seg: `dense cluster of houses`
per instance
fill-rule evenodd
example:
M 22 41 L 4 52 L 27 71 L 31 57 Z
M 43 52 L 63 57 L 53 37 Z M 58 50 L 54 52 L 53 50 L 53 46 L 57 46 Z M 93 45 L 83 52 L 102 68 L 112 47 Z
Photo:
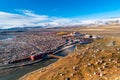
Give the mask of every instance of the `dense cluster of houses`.
M 50 51 L 55 50 L 60 46 L 66 44 L 70 44 L 77 43 L 84 44 L 89 43 L 93 40 L 91 39 L 97 39 L 101 37 L 93 35 L 86 34 L 82 34 L 78 32 L 73 32 L 66 34 L 68 35 L 58 36 L 56 32 L 32 32 L 28 33 L 30 32 L 22 34 L 16 36 L 16 37 L 11 40 L 1 41 L 0 44 L 1 44 L 0 47 L 0 64 L 2 64 L 6 61 L 8 62 L 12 60 L 18 59 L 31 56 L 32 55 L 36 55 L 37 53 L 41 53 L 52 52 Z M 33 56 L 30 58 L 33 59 Z

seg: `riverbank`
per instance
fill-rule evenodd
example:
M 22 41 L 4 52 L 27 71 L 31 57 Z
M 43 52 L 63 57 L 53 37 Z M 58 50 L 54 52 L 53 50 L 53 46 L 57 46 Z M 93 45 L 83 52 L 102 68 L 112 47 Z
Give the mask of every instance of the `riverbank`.
M 66 58 L 65 56 L 64 58 L 58 60 L 58 61 L 40 69 L 36 70 L 30 73 L 26 74 L 18 80 L 29 80 L 30 79 L 30 80 L 37 80 L 37 79 L 35 79 L 35 77 L 34 76 L 38 75 L 38 74 L 41 75 L 40 73 L 42 73 L 42 72 L 47 72 L 47 70 L 52 70 L 53 68 L 51 68 L 57 64 L 59 66 L 57 63 L 59 63 L 59 61 L 61 61 L 61 60 L 64 61 L 64 58 Z M 31 79 L 29 77 L 31 76 L 32 77 Z M 49 73 L 48 73 L 49 74 Z M 37 78 L 37 77 L 36 78 Z

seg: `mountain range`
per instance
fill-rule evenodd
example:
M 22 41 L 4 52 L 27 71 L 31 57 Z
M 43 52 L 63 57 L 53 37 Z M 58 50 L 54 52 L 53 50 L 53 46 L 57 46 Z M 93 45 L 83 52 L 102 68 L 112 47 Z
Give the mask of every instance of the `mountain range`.
M 54 24 L 48 23 L 43 26 L 38 26 L 26 27 L 28 26 L 20 27 L 15 27 L 4 29 L 5 28 L 0 28 L 0 32 L 2 30 L 16 30 L 14 31 L 18 30 L 22 30 L 22 31 L 30 29 L 41 28 L 51 28 L 55 27 L 53 28 L 62 27 L 67 27 L 80 26 L 88 26 L 92 25 L 96 26 L 103 25 L 116 24 L 120 24 L 120 17 L 113 17 L 109 18 L 97 19 L 85 20 L 79 21 L 75 21 L 67 23 L 64 23 L 64 21 L 61 25 L 60 23 L 58 24 Z

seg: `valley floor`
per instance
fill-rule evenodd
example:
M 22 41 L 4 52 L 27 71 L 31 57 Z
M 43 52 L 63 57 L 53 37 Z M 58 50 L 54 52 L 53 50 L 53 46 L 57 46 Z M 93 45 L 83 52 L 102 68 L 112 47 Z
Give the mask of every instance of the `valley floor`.
M 103 39 L 94 40 L 94 42 L 86 45 L 78 45 L 76 46 L 76 50 L 73 51 L 72 54 L 69 55 L 61 59 L 60 59 L 56 62 L 49 66 L 33 72 L 26 75 L 21 78 L 20 80 L 120 80 L 120 36 L 118 31 L 116 32 L 112 32 L 114 33 L 108 32 L 109 33 L 104 32 L 102 33 L 101 31 L 101 35 L 104 36 Z M 90 31 L 90 33 L 93 33 L 98 34 L 96 31 Z

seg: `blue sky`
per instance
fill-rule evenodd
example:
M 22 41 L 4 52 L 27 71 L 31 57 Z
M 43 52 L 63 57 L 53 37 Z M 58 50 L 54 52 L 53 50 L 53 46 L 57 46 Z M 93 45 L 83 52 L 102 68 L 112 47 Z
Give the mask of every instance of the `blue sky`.
M 83 19 L 101 18 L 104 17 L 119 17 L 120 15 L 120 0 L 1 0 L 0 3 L 0 18 L 4 20 L 2 21 L 1 19 L 0 22 L 2 22 L 5 24 L 0 23 L 0 26 L 5 26 L 3 25 L 12 26 L 22 26 L 17 24 L 17 23 L 21 24 L 22 22 L 18 21 L 16 23 L 16 25 L 8 24 L 11 23 L 6 20 L 10 20 L 11 17 L 11 20 L 19 20 L 18 18 L 19 18 L 26 21 L 27 23 L 22 24 L 22 25 L 26 25 L 30 23 L 39 23 L 43 24 L 42 22 L 46 23 L 45 24 L 52 23 L 52 22 L 57 20 L 57 22 L 61 20 L 62 21 L 61 24 L 64 21 L 68 23 L 70 20 L 71 18 L 74 23 L 73 19 L 78 20 L 78 18 Z M 37 22 L 32 21 L 28 20 L 29 18 L 34 20 L 35 18 L 35 21 L 37 17 L 37 21 Z M 40 20 L 38 20 L 39 17 Z M 58 26 L 60 24 L 59 22 Z M 47 22 L 48 20 L 48 23 Z

